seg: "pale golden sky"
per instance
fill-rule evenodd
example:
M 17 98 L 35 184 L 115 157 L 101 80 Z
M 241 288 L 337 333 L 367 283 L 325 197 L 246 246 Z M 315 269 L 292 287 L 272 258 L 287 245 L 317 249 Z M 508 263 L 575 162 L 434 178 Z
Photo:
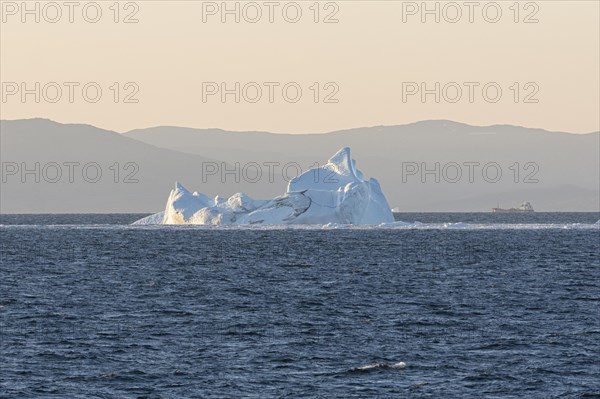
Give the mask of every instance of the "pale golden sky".
M 362 126 L 402 124 L 425 119 L 449 119 L 472 124 L 512 124 L 571 132 L 588 132 L 600 130 L 600 1 L 587 1 L 485 2 L 427 2 L 428 10 L 438 7 L 439 15 L 423 13 L 422 2 L 385 1 L 289 2 L 226 2 L 229 8 L 239 7 L 239 22 L 235 22 L 236 15 L 222 14 L 222 2 L 182 1 L 154 1 L 120 2 L 116 8 L 113 1 L 79 2 L 71 9 L 62 2 L 26 2 L 31 15 L 23 11 L 22 2 L 1 1 L 0 76 L 2 83 L 1 119 L 44 117 L 63 122 L 86 123 L 122 132 L 136 128 L 163 125 L 300 133 L 321 132 Z M 221 98 L 222 84 L 232 92 Z M 124 23 L 127 16 L 138 23 Z M 94 102 L 99 87 L 103 94 Z M 95 24 L 96 10 L 102 13 Z M 423 100 L 422 89 L 430 90 Z M 303 93 L 296 98 L 298 87 Z

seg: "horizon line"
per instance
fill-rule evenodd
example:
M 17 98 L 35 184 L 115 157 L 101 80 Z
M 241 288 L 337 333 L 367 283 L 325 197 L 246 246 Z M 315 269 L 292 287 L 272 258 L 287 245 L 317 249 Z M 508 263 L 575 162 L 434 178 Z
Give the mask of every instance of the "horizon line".
M 595 131 L 579 133 L 570 131 L 550 130 L 538 127 L 530 127 L 506 123 L 499 123 L 488 125 L 476 125 L 449 119 L 432 119 L 420 120 L 407 123 L 387 125 L 382 125 L 360 126 L 318 133 L 311 132 L 303 133 L 278 132 L 259 130 L 232 130 L 216 127 L 193 127 L 181 125 L 158 125 L 136 128 L 125 131 L 120 131 L 108 129 L 89 123 L 62 122 L 46 117 L 32 117 L 30 118 L 8 119 L 0 119 L 0 122 L 16 122 L 42 120 L 62 125 L 76 125 L 89 126 L 106 131 L 113 132 L 122 135 L 135 131 L 162 128 L 172 128 L 198 130 L 200 131 L 207 130 L 218 130 L 228 133 L 257 133 L 275 135 L 300 136 L 325 135 L 351 131 L 354 130 L 365 129 L 382 128 L 401 127 L 426 123 L 436 122 L 443 123 L 450 123 L 477 128 L 510 127 L 532 130 L 537 130 L 552 133 L 557 133 L 575 135 L 587 135 L 600 134 L 600 129 Z

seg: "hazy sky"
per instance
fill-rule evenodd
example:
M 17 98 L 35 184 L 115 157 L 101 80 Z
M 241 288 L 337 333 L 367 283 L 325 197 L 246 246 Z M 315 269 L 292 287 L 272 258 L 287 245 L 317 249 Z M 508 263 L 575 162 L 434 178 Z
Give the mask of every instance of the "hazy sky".
M 426 119 L 450 119 L 473 124 L 511 124 L 574 132 L 599 131 L 600 109 L 600 7 L 598 1 L 480 2 L 426 2 L 431 14 L 424 14 L 422 2 L 382 1 L 295 2 L 226 2 L 229 10 L 239 9 L 239 14 L 223 14 L 222 2 L 163 1 L 113 2 L 76 2 L 70 7 L 61 2 L 26 2 L 31 14 L 24 13 L 22 2 L 2 1 L 0 72 L 2 84 L 1 118 L 6 119 L 45 117 L 62 122 L 88 123 L 117 131 L 159 125 L 170 125 L 299 133 L 320 132 L 361 126 L 401 124 Z M 223 88 L 231 91 L 221 98 Z M 31 91 L 23 97 L 23 89 Z

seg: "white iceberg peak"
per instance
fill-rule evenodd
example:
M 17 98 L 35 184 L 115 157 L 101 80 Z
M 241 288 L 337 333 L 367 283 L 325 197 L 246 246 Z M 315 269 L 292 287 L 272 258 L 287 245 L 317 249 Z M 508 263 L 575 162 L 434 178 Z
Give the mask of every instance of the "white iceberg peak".
M 376 224 L 393 222 L 394 218 L 387 201 L 376 179 L 364 180 L 363 174 L 355 168 L 356 163 L 350 156 L 350 149 L 346 146 L 331 157 L 325 165 L 310 169 L 290 181 L 285 194 L 270 200 L 255 200 L 243 193 L 238 193 L 227 199 L 218 196 L 211 200 L 206 195 L 195 192 L 192 194 L 177 181 L 168 198 L 161 224 L 201 224 L 206 225 L 241 224 Z M 159 219 L 159 213 L 141 220 L 135 224 L 154 223 Z
M 362 173 L 356 171 L 355 166 L 355 161 L 350 158 L 350 148 L 344 147 L 333 156 L 328 161 L 325 165 L 311 169 L 296 177 L 289 182 L 287 192 L 301 191 L 309 189 L 318 189 L 322 190 L 335 189 L 342 187 L 349 183 L 356 182 L 356 183 L 363 182 L 363 178 Z

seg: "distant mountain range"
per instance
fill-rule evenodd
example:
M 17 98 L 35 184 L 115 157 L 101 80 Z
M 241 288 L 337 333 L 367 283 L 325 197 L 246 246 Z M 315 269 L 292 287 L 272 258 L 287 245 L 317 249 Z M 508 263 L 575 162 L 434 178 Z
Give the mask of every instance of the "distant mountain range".
M 574 134 L 504 125 L 480 127 L 444 120 L 425 121 L 407 125 L 368 127 L 322 134 L 276 134 L 264 132 L 234 132 L 217 129 L 197 129 L 178 127 L 159 127 L 135 130 L 121 134 L 87 125 L 59 123 L 44 119 L 0 121 L 0 154 L 2 165 L 2 180 L 0 184 L 0 213 L 156 212 L 163 209 L 170 190 L 178 180 L 188 188 L 213 196 L 219 194 L 225 197 L 241 190 L 256 198 L 270 198 L 285 191 L 286 179 L 317 163 L 323 163 L 341 147 L 349 146 L 359 168 L 368 176 L 379 180 L 391 206 L 404 211 L 488 211 L 495 206 L 512 207 L 529 200 L 538 211 L 600 211 L 600 133 Z

